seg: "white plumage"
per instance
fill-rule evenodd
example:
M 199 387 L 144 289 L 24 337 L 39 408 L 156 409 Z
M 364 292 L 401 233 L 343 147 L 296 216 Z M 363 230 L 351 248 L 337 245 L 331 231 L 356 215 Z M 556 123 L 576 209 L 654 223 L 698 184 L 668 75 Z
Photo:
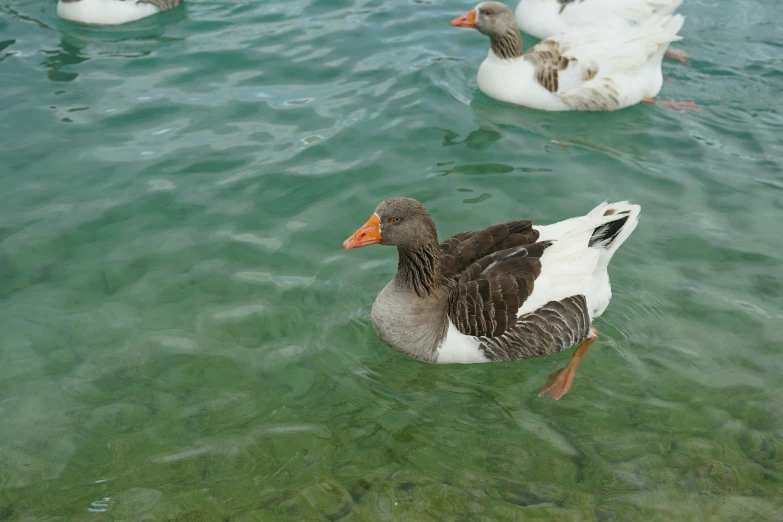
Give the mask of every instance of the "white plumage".
M 486 94 L 501 101 L 548 111 L 579 110 L 615 110 L 630 106 L 657 95 L 663 84 L 661 62 L 670 42 L 680 39 L 677 33 L 685 21 L 681 15 L 650 18 L 638 28 L 590 29 L 556 36 L 542 42 L 520 57 L 501 59 L 491 49 L 479 69 L 477 80 L 479 88 Z M 542 68 L 554 69 L 558 83 L 541 84 Z
M 580 30 L 591 26 L 605 28 L 631 28 L 642 23 L 655 16 L 672 15 L 681 4 L 683 0 L 580 0 L 568 2 L 561 0 L 521 0 L 516 8 L 515 17 L 520 29 L 524 32 L 540 39 L 544 39 L 561 34 Z
M 136 21 L 177 5 L 180 1 L 170 0 L 155 3 L 149 2 L 139 2 L 135 0 L 88 0 L 68 1 L 58 0 L 57 13 L 60 18 L 78 23 L 101 25 L 116 25 Z
M 534 312 L 550 301 L 559 301 L 571 296 L 584 295 L 591 320 L 601 315 L 608 306 L 612 293 L 607 267 L 615 252 L 637 227 L 641 206 L 625 202 L 604 203 L 596 207 L 586 215 L 569 219 L 546 226 L 533 226 L 540 233 L 538 241 L 554 241 L 545 251 L 541 258 L 541 272 L 534 284 L 534 290 L 519 310 L 518 315 Z M 463 334 L 450 321 L 447 335 L 438 352 L 438 363 L 477 363 L 490 361 L 481 349 L 478 338 Z M 602 225 L 618 220 L 619 216 L 627 216 L 626 222 L 608 245 L 600 239 L 590 247 L 589 244 L 595 230 Z

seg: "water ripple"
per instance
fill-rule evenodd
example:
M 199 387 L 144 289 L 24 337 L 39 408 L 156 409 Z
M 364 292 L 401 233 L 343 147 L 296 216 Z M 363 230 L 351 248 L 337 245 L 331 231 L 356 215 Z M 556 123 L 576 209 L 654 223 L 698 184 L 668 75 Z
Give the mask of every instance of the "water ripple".
M 295 0 L 284 2 L 196 2 L 125 27 L 85 27 L 57 19 L 55 2 L 20 0 L 0 8 L 0 80 L 4 94 L 0 112 L 0 304 L 0 518 L 82 520 L 85 514 L 127 520 L 375 520 L 512 519 L 583 520 L 777 520 L 781 505 L 783 426 L 780 348 L 781 245 L 774 226 L 781 210 L 781 39 L 774 21 L 780 7 L 772 0 L 717 7 L 713 0 L 686 1 L 683 46 L 694 59 L 690 69 L 665 61 L 663 98 L 693 99 L 706 110 L 696 115 L 642 106 L 611 114 L 546 114 L 495 102 L 478 92 L 474 75 L 487 50 L 484 36 L 447 26 L 465 8 L 441 1 Z M 395 272 L 396 254 L 382 246 L 343 252 L 339 244 L 366 220 L 378 202 L 392 195 L 416 196 L 430 209 L 443 236 L 521 217 L 548 223 L 586 212 L 602 200 L 630 199 L 644 207 L 640 225 L 612 262 L 613 302 L 596 324 L 601 336 L 582 363 L 570 394 L 556 404 L 535 397 L 549 374 L 566 363 L 569 353 L 511 364 L 435 368 L 401 357 L 377 340 L 368 316 L 373 299 Z

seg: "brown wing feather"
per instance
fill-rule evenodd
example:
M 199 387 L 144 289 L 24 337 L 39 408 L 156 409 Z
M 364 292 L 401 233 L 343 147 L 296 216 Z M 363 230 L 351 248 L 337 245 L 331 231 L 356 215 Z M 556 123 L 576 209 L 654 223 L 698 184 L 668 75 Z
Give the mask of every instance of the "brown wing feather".
M 493 361 L 507 361 L 537 357 L 559 352 L 583 341 L 589 335 L 591 322 L 585 297 L 581 294 L 560 300 L 547 303 L 534 312 L 528 313 L 519 317 L 515 325 L 500 336 L 480 338 L 481 348 L 486 356 Z
M 544 40 L 535 46 L 525 55 L 525 59 L 533 63 L 536 68 L 536 78 L 539 84 L 549 91 L 556 94 L 568 105 L 575 110 L 596 111 L 615 110 L 621 106 L 620 95 L 615 81 L 610 77 L 602 78 L 599 83 L 559 93 L 560 82 L 559 74 L 570 66 L 571 62 L 577 62 L 577 58 L 569 58 L 561 54 L 560 44 L 552 40 Z M 582 70 L 582 81 L 587 82 L 597 77 L 599 70 L 597 65 L 593 64 Z
M 552 40 L 544 40 L 535 46 L 528 52 L 524 55 L 525 59 L 533 63 L 536 68 L 536 79 L 544 88 L 553 93 L 557 93 L 559 88 L 559 72 L 566 69 L 571 61 L 576 59 L 570 59 L 562 55 L 560 51 L 560 44 Z
M 440 244 L 441 252 L 441 271 L 442 277 L 448 280 L 459 278 L 460 274 L 476 261 L 483 257 L 499 251 L 514 247 L 535 243 L 540 235 L 532 226 L 534 222 L 527 220 L 519 220 L 496 225 L 483 230 L 459 233 L 446 239 Z
M 551 242 L 541 242 L 504 249 L 479 258 L 462 272 L 451 289 L 448 315 L 455 327 L 463 334 L 476 336 L 493 337 L 500 336 L 516 324 L 518 310 L 533 291 L 535 279 L 540 275 L 541 268 L 540 257 Z

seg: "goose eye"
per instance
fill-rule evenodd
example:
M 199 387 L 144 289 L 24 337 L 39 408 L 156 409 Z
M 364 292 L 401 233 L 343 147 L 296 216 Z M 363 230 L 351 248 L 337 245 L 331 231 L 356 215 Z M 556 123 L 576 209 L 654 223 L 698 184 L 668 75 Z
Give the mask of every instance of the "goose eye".
M 491 12 L 488 10 L 483 10 L 482 13 L 482 15 L 489 16 L 491 15 Z
M 401 220 L 401 218 L 397 217 L 393 218 L 392 217 L 389 221 L 390 223 L 395 224 L 399 223 Z

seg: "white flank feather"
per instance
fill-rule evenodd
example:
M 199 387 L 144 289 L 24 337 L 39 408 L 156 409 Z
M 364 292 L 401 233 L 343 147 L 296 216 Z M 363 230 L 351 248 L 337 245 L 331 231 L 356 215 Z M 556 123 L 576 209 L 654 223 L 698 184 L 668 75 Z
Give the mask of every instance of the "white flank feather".
M 520 309 L 520 314 L 534 311 L 550 301 L 558 301 L 573 295 L 584 295 L 587 301 L 590 317 L 598 317 L 605 310 L 611 297 L 611 290 L 607 268 L 614 253 L 634 230 L 637 225 L 640 212 L 640 206 L 624 202 L 601 204 L 585 216 L 569 219 L 549 226 L 533 227 L 540 232 L 539 241 L 554 241 L 553 245 L 546 249 L 541 259 L 542 267 L 541 273 L 534 283 L 534 291 Z M 588 246 L 596 228 L 624 217 L 628 218 L 622 228 L 609 243 L 599 240 L 592 246 Z M 604 215 L 608 211 L 612 211 L 611 215 Z

